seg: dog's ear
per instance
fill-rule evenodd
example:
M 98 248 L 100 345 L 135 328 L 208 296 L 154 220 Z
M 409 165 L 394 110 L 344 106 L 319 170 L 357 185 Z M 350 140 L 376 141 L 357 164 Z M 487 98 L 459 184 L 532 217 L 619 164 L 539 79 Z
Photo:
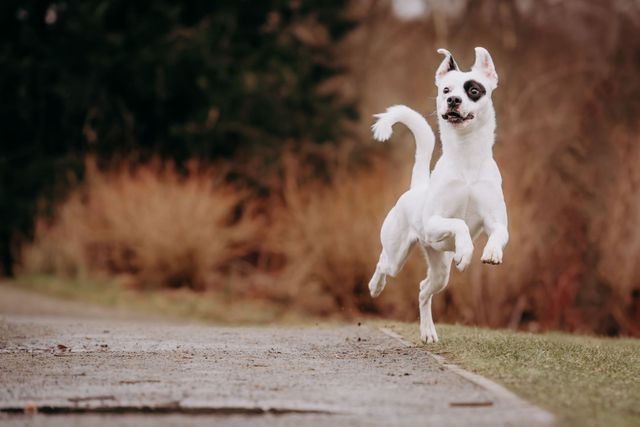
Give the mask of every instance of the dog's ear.
M 488 51 L 484 48 L 480 47 L 475 47 L 475 62 L 471 70 L 479 72 L 490 81 L 492 85 L 492 89 L 496 89 L 498 82 L 498 78 L 493 61 Z
M 435 80 L 436 86 L 440 79 L 450 71 L 458 71 L 459 68 L 453 57 L 449 51 L 445 49 L 441 48 L 436 51 L 446 57 L 444 59 L 438 68 L 435 75 Z

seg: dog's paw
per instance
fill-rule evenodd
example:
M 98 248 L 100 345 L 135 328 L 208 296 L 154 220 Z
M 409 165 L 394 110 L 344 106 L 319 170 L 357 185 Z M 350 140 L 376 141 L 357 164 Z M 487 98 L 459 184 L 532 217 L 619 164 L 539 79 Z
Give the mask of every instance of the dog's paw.
M 481 260 L 482 263 L 494 265 L 498 265 L 502 263 L 503 253 L 502 248 L 496 245 L 488 245 L 484 248 Z
M 384 288 L 386 284 L 386 276 L 383 274 L 375 273 L 368 285 L 370 292 L 372 298 L 375 298 L 380 295 Z
M 456 250 L 454 257 L 454 261 L 458 270 L 462 272 L 469 266 L 473 253 L 473 245 L 468 245 Z
M 435 328 L 435 326 L 431 325 L 421 325 L 420 330 L 421 328 L 420 335 L 421 337 L 421 341 L 428 344 L 433 343 L 437 343 L 438 341 L 438 337 Z

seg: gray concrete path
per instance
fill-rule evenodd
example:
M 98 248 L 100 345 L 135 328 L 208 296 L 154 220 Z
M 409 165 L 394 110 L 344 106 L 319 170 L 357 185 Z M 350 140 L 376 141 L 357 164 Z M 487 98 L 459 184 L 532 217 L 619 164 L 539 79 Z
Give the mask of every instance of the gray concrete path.
M 129 319 L 67 303 L 58 305 L 55 301 L 17 291 L 0 285 L 0 425 L 51 426 L 73 425 L 82 426 L 141 425 L 194 426 L 214 424 L 218 426 L 378 426 L 400 425 L 407 426 L 539 426 L 552 424 L 548 414 L 523 402 L 514 402 L 472 382 L 446 368 L 421 348 L 409 347 L 376 329 L 364 326 L 272 327 L 221 327 L 171 324 L 153 320 Z M 39 312 L 33 300 L 42 298 L 44 308 Z M 25 415 L 23 411 L 33 412 L 37 406 L 39 415 Z

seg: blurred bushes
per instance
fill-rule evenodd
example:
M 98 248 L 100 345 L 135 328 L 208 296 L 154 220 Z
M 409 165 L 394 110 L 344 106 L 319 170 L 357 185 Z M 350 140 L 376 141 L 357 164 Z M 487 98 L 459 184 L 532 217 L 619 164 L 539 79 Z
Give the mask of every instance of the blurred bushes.
M 315 315 L 351 317 L 364 313 L 386 313 L 405 320 L 415 318 L 417 293 L 412 286 L 389 286 L 383 299 L 371 300 L 366 286 L 379 254 L 379 226 L 398 192 L 409 185 L 402 177 L 406 168 L 389 168 L 387 161 L 373 159 L 368 167 L 354 169 L 350 164 L 348 150 L 321 150 L 331 181 L 319 177 L 298 154 L 288 150 L 283 153 L 283 171 L 264 178 L 282 191 L 264 199 L 227 182 L 228 171 L 222 164 L 212 168 L 192 161 L 184 173 L 178 174 L 173 166 L 156 160 L 145 164 L 127 162 L 108 171 L 101 171 L 89 160 L 84 184 L 71 193 L 57 208 L 53 219 L 39 217 L 33 242 L 23 246 L 19 273 L 23 275 L 45 274 L 82 280 L 110 278 L 123 285 L 138 289 L 164 289 L 177 287 L 222 292 L 228 297 L 247 297 L 266 300 Z M 425 262 L 413 262 L 404 270 L 401 280 L 411 282 L 425 276 Z
M 158 161 L 141 166 L 124 167 L 101 173 L 92 162 L 88 163 L 85 184 L 60 205 L 53 223 L 44 218 L 38 219 L 34 244 L 25 247 L 22 257 L 22 272 L 44 274 L 75 278 L 112 277 L 135 288 L 173 288 L 182 287 L 201 290 L 221 282 L 220 275 L 229 275 L 235 261 L 246 255 L 259 235 L 259 222 L 241 207 L 247 196 L 224 182 L 224 172 L 192 162 L 186 175 L 177 173 L 172 163 L 162 165 Z
M 292 140 L 320 143 L 334 142 L 344 129 L 343 124 L 355 116 L 354 108 L 323 83 L 341 72 L 332 48 L 354 25 L 342 14 L 346 0 L 333 0 L 315 4 L 293 0 L 176 2 L 172 1 L 137 2 L 114 0 L 73 2 L 7 1 L 0 4 L 0 120 L 3 134 L 0 152 L 0 244 L 1 254 L 0 265 L 11 270 L 11 242 L 29 232 L 38 197 L 48 201 L 63 193 L 68 183 L 68 172 L 80 175 L 85 154 L 93 153 L 102 164 L 115 157 L 158 156 L 175 160 L 179 166 L 191 157 L 208 160 L 259 152 L 267 164 L 278 156 L 272 149 Z

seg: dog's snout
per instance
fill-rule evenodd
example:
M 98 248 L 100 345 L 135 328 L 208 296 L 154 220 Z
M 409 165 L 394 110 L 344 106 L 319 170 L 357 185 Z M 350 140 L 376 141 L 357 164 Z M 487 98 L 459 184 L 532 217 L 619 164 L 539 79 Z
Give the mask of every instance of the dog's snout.
M 462 102 L 462 100 L 460 97 L 456 96 L 452 96 L 447 98 L 447 105 L 450 107 L 455 107 L 459 106 Z

